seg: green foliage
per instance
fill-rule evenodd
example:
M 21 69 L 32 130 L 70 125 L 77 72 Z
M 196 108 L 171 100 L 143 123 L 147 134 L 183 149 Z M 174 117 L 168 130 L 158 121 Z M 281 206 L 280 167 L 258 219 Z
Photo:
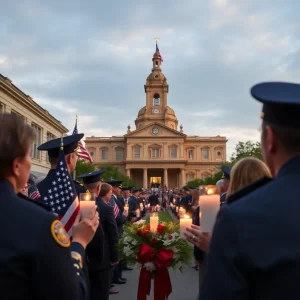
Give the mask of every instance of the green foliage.
M 119 171 L 118 167 L 113 166 L 109 165 L 100 165 L 96 168 L 100 169 L 105 170 L 105 173 L 103 173 L 102 177 L 104 181 L 108 180 L 112 178 L 116 180 L 123 180 L 123 186 L 136 186 L 134 181 L 128 177 L 124 175 Z
M 81 159 L 78 159 L 76 167 L 76 177 L 86 173 L 88 173 L 92 172 L 96 169 L 94 165 L 90 163 L 85 160 Z
M 249 141 L 243 142 L 239 141 L 235 148 L 235 152 L 231 155 L 230 162 L 233 164 L 237 161 L 242 158 L 251 156 L 255 157 L 259 159 L 262 159 L 261 146 L 259 142 L 255 142 Z
M 225 165 L 232 166 L 235 162 L 242 158 L 251 156 L 255 157 L 259 159 L 262 159 L 262 155 L 260 146 L 261 146 L 259 142 L 255 142 L 249 141 L 243 142 L 239 141 L 235 148 L 235 152 L 231 155 L 230 161 L 222 165 Z M 217 181 L 221 179 L 222 175 L 222 171 L 218 171 L 218 172 L 211 176 L 203 180 L 201 179 L 196 179 L 187 183 L 187 186 L 194 187 L 198 187 L 201 185 L 205 185 L 216 184 Z

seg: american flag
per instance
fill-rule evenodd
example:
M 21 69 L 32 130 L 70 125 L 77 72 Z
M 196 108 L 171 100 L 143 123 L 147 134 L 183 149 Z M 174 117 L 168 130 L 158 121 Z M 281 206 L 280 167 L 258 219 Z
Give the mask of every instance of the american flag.
M 58 215 L 58 219 L 61 221 L 64 226 L 70 237 L 72 236 L 72 227 L 74 223 L 75 219 L 78 214 L 80 209 L 80 205 L 73 182 L 69 173 L 67 167 L 64 156 L 63 150 L 60 150 L 59 157 L 56 169 L 51 172 L 49 172 L 48 176 L 44 179 L 43 184 L 39 186 L 41 197 L 45 202 L 52 210 L 52 211 Z
M 87 150 L 84 146 L 81 141 L 78 141 L 78 145 L 80 148 L 80 152 L 77 152 L 78 157 L 88 160 L 91 164 L 93 162 L 92 158 Z M 78 134 L 77 123 L 77 117 L 76 120 L 75 126 L 73 131 L 73 135 L 76 134 Z
M 157 42 L 156 43 L 156 52 L 161 62 L 163 62 L 163 60 L 159 50 Z
M 110 200 L 108 204 L 113 207 L 114 211 L 114 216 L 116 219 L 120 211 L 119 210 L 117 203 L 116 203 L 114 195 L 112 195 Z
M 40 193 L 39 192 L 39 191 L 35 185 L 31 186 L 29 188 L 29 198 L 33 199 L 34 200 L 35 200 L 41 197 Z

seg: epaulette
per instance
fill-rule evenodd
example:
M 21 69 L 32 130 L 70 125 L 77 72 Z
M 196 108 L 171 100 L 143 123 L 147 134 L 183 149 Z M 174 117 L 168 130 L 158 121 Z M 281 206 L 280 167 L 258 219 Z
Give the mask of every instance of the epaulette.
M 84 185 L 80 182 L 76 180 L 72 180 L 75 181 L 73 182 L 79 185 L 84 187 Z
M 21 193 L 18 193 L 17 195 L 18 197 L 28 201 L 45 209 L 49 211 L 51 211 L 51 208 L 47 205 L 39 200 L 40 199 L 34 200 L 26 196 Z
M 264 177 L 260 179 L 242 189 L 231 195 L 227 197 L 227 203 L 229 204 L 249 194 L 257 189 L 258 189 L 273 180 L 271 179 L 273 178 L 266 177 Z

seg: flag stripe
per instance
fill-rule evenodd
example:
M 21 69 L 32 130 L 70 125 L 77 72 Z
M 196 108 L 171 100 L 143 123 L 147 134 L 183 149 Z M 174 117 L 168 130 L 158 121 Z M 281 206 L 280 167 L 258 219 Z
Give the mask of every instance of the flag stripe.
M 77 207 L 70 218 L 69 219 L 65 225 L 65 228 L 67 232 L 69 232 L 73 225 L 78 214 L 80 210 L 80 206 L 78 205 Z

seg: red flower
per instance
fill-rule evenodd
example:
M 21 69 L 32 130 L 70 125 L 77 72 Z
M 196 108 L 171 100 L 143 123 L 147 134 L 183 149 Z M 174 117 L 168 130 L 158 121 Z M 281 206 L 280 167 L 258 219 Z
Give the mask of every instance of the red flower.
M 170 241 L 173 237 L 171 236 L 173 235 L 170 235 L 168 237 Z
M 143 233 L 143 236 L 147 238 L 148 236 L 149 238 L 149 231 L 147 231 Z
M 138 229 L 137 234 L 137 235 L 142 236 L 143 236 L 143 232 L 142 229 Z
M 157 226 L 157 232 L 161 234 L 162 234 L 165 228 L 165 226 L 160 224 Z
M 140 250 L 139 254 L 137 258 L 137 260 L 139 263 L 144 264 L 149 262 L 153 260 L 154 254 L 154 248 L 153 248 L 146 244 L 141 244 L 140 246 Z
M 171 250 L 164 249 L 160 249 L 157 253 L 155 259 L 155 263 L 158 268 L 169 267 L 171 266 L 171 261 L 173 258 L 173 251 Z
M 154 244 L 155 244 L 159 241 L 155 238 L 152 238 L 151 242 Z
M 150 226 L 148 224 L 146 227 L 145 225 L 145 230 L 148 231 L 150 231 Z

